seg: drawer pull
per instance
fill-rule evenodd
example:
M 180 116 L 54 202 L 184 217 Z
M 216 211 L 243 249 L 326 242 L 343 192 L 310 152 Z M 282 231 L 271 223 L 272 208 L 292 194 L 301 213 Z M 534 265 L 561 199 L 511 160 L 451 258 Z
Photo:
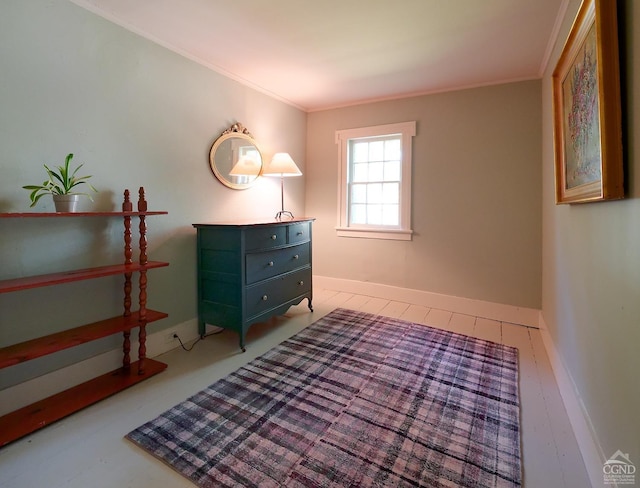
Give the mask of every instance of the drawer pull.
M 297 237 L 298 236 L 304 235 L 304 232 L 302 231 L 298 231 L 297 233 Z
M 277 236 L 276 235 L 272 235 L 271 238 L 272 240 L 276 240 L 277 238 Z
M 299 259 L 299 255 L 297 254 L 293 256 L 293 259 L 297 259 L 295 260 Z
M 274 262 L 272 261 L 271 260 L 268 264 L 268 266 L 272 267 L 274 266 Z
M 263 295 L 262 298 L 263 301 L 267 301 L 268 300 L 268 296 L 267 295 Z
M 304 280 L 303 282 L 302 280 L 298 282 L 299 287 L 300 286 L 303 286 L 304 284 Z

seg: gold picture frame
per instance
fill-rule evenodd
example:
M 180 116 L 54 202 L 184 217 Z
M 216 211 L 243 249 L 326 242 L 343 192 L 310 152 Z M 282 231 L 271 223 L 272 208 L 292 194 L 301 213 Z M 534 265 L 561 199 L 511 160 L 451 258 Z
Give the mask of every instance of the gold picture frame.
M 587 202 L 624 198 L 624 184 L 622 150 L 622 128 L 617 17 L 616 0 L 583 0 L 564 47 L 552 76 L 553 94 L 556 204 Z

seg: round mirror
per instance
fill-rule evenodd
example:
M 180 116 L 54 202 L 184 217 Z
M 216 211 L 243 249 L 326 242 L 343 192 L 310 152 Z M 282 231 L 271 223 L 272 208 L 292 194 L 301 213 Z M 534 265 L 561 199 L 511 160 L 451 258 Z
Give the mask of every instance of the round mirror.
M 221 183 L 230 188 L 239 190 L 248 188 L 253 185 L 262 172 L 263 166 L 262 156 L 256 144 L 248 130 L 238 123 L 225 131 L 214 143 L 210 152 L 210 165 L 214 174 Z

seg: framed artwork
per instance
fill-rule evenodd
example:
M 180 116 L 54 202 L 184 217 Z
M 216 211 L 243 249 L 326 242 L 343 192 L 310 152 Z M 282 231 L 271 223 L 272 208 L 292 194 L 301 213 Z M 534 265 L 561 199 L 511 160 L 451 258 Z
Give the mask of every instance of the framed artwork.
M 583 0 L 553 74 L 553 98 L 556 198 L 556 204 L 598 201 L 624 198 L 619 60 L 617 24 L 617 8 L 615 0 Z

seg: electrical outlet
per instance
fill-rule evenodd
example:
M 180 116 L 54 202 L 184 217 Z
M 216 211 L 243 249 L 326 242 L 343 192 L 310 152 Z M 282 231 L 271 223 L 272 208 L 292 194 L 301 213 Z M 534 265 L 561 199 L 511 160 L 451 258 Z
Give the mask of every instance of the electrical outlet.
M 170 332 L 166 332 L 164 336 L 164 342 L 167 343 L 172 343 L 173 341 L 177 341 L 177 338 L 175 337 L 176 333 L 175 331 L 168 331 Z

